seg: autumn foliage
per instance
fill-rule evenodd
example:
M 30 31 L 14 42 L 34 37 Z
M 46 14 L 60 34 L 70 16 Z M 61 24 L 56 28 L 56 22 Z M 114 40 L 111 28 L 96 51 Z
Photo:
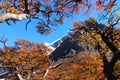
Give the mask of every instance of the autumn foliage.
M 62 24 L 65 17 L 68 17 L 74 14 L 74 13 L 79 14 L 80 12 L 85 10 L 85 15 L 90 14 L 93 10 L 102 12 L 103 11 L 107 13 L 105 17 L 108 19 L 108 25 L 99 24 L 96 19 L 89 18 L 91 19 L 85 21 L 85 23 L 79 21 L 75 23 L 74 24 L 74 29 L 80 33 L 78 38 L 86 45 L 88 44 L 91 45 L 89 46 L 98 50 L 100 54 L 100 56 L 93 54 L 85 53 L 81 53 L 76 56 L 73 58 L 68 58 L 64 60 L 64 64 L 59 67 L 55 69 L 51 69 L 50 67 L 51 67 L 49 59 L 49 55 L 47 53 L 51 51 L 52 50 L 42 43 L 34 43 L 29 41 L 23 40 L 19 40 L 15 42 L 15 47 L 11 47 L 5 46 L 4 47 L 0 52 L 0 69 L 6 71 L 8 71 L 7 78 L 5 77 L 8 80 L 17 80 L 18 78 L 18 74 L 22 75 L 22 76 L 25 80 L 28 79 L 38 80 L 40 79 L 42 80 L 48 68 L 51 71 L 46 75 L 45 79 L 52 80 L 71 80 L 69 79 L 76 80 L 94 80 L 98 79 L 99 80 L 104 80 L 106 75 L 109 80 L 112 75 L 113 79 L 115 79 L 119 78 L 119 63 L 120 49 L 119 51 L 120 43 L 120 29 L 115 28 L 115 25 L 119 23 L 120 18 L 119 14 L 117 14 L 113 16 L 112 10 L 115 5 L 116 7 L 116 1 L 118 0 L 0 0 L 0 23 L 5 22 L 10 25 L 9 20 L 13 20 L 15 23 L 15 21 L 24 19 L 29 18 L 29 20 L 26 24 L 26 31 L 28 25 L 31 21 L 33 19 L 37 19 L 37 25 L 35 25 L 38 33 L 44 34 L 48 35 L 49 33 L 55 31 L 53 30 L 55 29 L 50 26 L 55 26 L 59 24 Z M 79 31 L 78 27 L 82 27 L 81 26 L 85 29 L 83 31 Z M 112 56 L 108 57 L 106 53 L 111 52 Z M 117 77 L 113 75 L 113 71 L 117 74 Z M 112 15 L 108 18 L 108 14 Z M 107 65 L 110 69 L 106 68 Z M 106 74 L 104 76 L 103 71 Z M 108 73 L 112 74 L 110 76 Z M 114 70 L 113 69 L 114 66 Z
M 118 28 L 114 26 L 119 23 L 116 23 L 118 22 L 112 24 L 112 22 L 108 23 L 108 25 L 105 25 L 97 22 L 97 20 L 93 18 L 89 18 L 91 19 L 84 21 L 86 22 L 78 22 L 74 23 L 74 26 L 75 30 L 79 32 L 80 37 L 79 37 L 82 42 L 89 47 L 89 46 L 95 49 L 99 52 L 101 57 L 103 61 L 104 67 L 103 65 L 104 70 L 103 71 L 106 76 L 108 80 L 117 80 L 118 76 L 117 78 L 117 74 L 116 74 L 114 69 L 113 68 L 119 59 L 119 55 L 120 53 L 119 49 L 120 43 L 119 45 L 120 41 L 120 33 Z M 113 74 L 114 72 L 114 76 Z M 118 20 L 119 22 L 119 19 Z
M 6 66 L 5 70 L 6 68 L 9 71 L 8 69 L 11 69 L 11 73 L 14 74 L 17 72 L 21 72 L 19 73 L 24 76 L 25 79 L 27 79 L 28 75 L 31 76 L 32 74 L 32 78 L 35 79 L 39 80 L 41 75 L 42 76 L 44 75 L 40 74 L 41 73 L 48 68 L 49 64 L 49 62 L 47 56 L 47 52 L 45 51 L 49 51 L 52 49 L 49 49 L 46 45 L 41 43 L 39 44 L 35 44 L 35 43 L 24 40 L 19 39 L 19 40 L 15 42 L 16 48 L 16 49 L 8 47 L 4 48 L 4 49 L 0 55 L 1 60 L 0 61 L 3 66 Z M 12 77 L 8 78 L 8 80 L 12 79 L 10 78 Z M 33 72 L 36 72 L 36 74 L 34 73 L 33 75 Z M 42 79 L 42 77 L 40 78 Z M 14 79 L 16 80 L 16 78 Z M 15 75 L 14 76 L 15 78 Z
M 115 65 L 114 68 L 115 71 L 117 75 L 118 79 L 120 79 L 120 60 L 118 60 Z
M 98 30 L 94 29 L 97 28 L 102 31 L 106 31 L 106 35 L 107 33 L 110 38 L 109 34 L 112 34 L 113 36 L 111 39 L 112 42 L 118 47 L 120 47 L 120 29 L 116 28 L 112 29 L 108 27 L 107 26 L 102 24 L 98 24 L 97 20 L 93 18 L 89 18 L 91 19 L 85 21 L 85 23 L 81 21 L 77 21 L 73 23 L 73 26 L 75 30 L 79 32 L 79 38 L 81 42 L 85 44 L 86 43 L 90 43 L 90 46 L 93 48 L 95 48 L 97 44 L 98 43 L 102 45 L 103 49 L 105 49 L 106 48 L 107 50 L 107 46 L 102 39 L 100 33 L 99 35 Z M 79 30 L 79 28 L 83 28 L 82 27 L 87 29 L 88 30 L 82 29 L 84 30 Z M 109 51 L 108 49 L 106 52 Z M 114 31 L 113 32 L 113 33 L 110 32 Z
M 78 55 L 73 58 L 69 58 L 65 60 L 63 65 L 56 69 L 51 70 L 48 75 L 46 79 L 49 80 L 57 80 L 55 79 L 60 80 L 97 80 L 95 79 L 100 80 L 104 80 L 105 78 L 104 74 L 103 73 L 103 65 L 102 61 L 98 55 L 86 53 L 79 53 Z
M 47 69 L 49 69 L 49 71 L 45 78 L 44 79 L 49 80 L 86 80 L 105 80 L 106 78 L 103 72 L 103 62 L 100 55 L 97 52 L 96 54 L 85 52 L 81 52 L 75 56 L 70 58 L 67 58 L 61 61 L 64 63 L 60 66 L 56 68 L 50 68 L 50 66 L 53 66 L 59 63 L 59 61 L 51 63 L 50 63 L 49 59 L 49 55 L 47 55 L 47 52 L 51 51 L 51 48 L 42 43 L 36 43 L 21 39 L 19 39 L 15 42 L 15 46 L 14 48 L 10 47 L 3 47 L 5 48 L 1 50 L 0 58 L 0 62 L 2 67 L 0 67 L 1 70 L 4 69 L 10 72 L 9 75 L 11 76 L 7 77 L 3 77 L 7 80 L 15 80 L 19 78 L 15 75 L 18 73 L 20 73 L 24 79 L 30 79 L 39 80 L 43 80 L 44 75 L 45 75 Z M 120 77 L 120 70 L 119 72 L 120 61 L 118 61 L 114 67 L 114 69 L 118 77 L 119 79 Z

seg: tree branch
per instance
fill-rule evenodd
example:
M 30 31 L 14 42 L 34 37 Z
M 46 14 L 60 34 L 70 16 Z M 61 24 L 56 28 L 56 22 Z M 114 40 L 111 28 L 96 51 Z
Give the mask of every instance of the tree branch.
M 0 38 L 0 43 L 1 43 L 5 46 L 3 47 L 7 47 L 6 42 L 8 40 L 1 40 Z
M 30 14 L 29 13 L 28 4 L 28 0 L 25 0 L 24 7 L 25 5 L 25 9 L 24 13 Z
M 30 16 L 30 15 L 22 13 L 23 14 L 17 14 L 8 13 L 0 15 L 0 23 L 1 23 L 8 20 L 21 20 L 27 18 L 31 17 Z
M 19 73 L 17 73 L 17 75 L 19 79 L 20 80 L 26 80 L 24 79 L 23 79 L 21 74 Z
M 0 78 L 1 78 L 9 73 L 7 70 L 6 72 L 2 73 L 0 73 Z
M 45 79 L 48 74 L 50 69 L 54 69 L 62 65 L 63 63 L 64 62 L 59 62 L 59 63 L 53 66 L 49 66 L 47 70 L 46 69 L 43 77 L 43 80 L 47 80 Z

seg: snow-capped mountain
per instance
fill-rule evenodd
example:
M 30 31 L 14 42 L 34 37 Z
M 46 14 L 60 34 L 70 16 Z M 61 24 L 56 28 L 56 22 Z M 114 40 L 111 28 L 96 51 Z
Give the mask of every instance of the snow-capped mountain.
M 62 38 L 57 41 L 51 45 L 52 47 L 57 48 L 51 53 L 53 57 L 54 62 L 55 61 L 56 61 L 60 59 L 66 58 L 67 57 L 71 57 L 75 55 L 77 53 L 83 50 L 80 44 L 78 43 L 80 43 L 78 37 L 77 32 L 69 31 L 71 32 L 69 32 Z
M 73 35 L 72 31 L 68 31 L 70 32 L 66 32 L 68 33 L 61 38 L 57 40 L 53 43 L 49 46 L 52 46 L 54 48 L 56 48 L 60 46 L 60 44 L 68 38 L 69 38 Z
M 69 32 L 62 38 L 57 41 L 51 45 L 51 46 L 55 48 L 55 50 L 50 54 L 53 56 L 53 60 L 56 61 L 60 59 L 63 59 L 67 57 L 73 57 L 80 52 L 85 52 L 83 51 L 88 52 L 93 52 L 97 51 L 90 46 L 92 44 L 88 43 L 85 43 L 87 44 L 82 43 L 79 38 L 79 32 L 75 31 L 71 31 Z

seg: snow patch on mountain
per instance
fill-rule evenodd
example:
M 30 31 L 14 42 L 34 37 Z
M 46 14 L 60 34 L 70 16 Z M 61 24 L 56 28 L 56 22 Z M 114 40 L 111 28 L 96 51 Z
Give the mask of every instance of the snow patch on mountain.
M 49 43 L 44 43 L 45 45 L 51 49 L 51 51 L 46 51 L 49 56 L 55 49 L 56 48 L 52 47 Z
M 50 44 L 52 47 L 56 49 L 58 47 L 59 47 L 62 42 L 68 38 L 72 37 L 73 33 L 73 31 L 67 31 L 67 32 L 63 37 L 56 40 Z

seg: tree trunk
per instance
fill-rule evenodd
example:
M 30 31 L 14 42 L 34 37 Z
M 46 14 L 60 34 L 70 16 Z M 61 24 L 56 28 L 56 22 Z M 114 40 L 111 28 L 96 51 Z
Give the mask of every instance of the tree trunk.
M 114 66 L 117 61 L 119 60 L 120 56 L 120 51 L 117 46 L 115 46 L 113 42 L 111 42 L 107 36 L 104 35 L 106 34 L 101 34 L 102 39 L 108 47 L 113 53 L 113 56 L 110 62 L 111 66 Z
M 113 69 L 114 68 L 109 65 L 106 66 L 104 66 L 104 73 L 106 76 L 108 80 L 117 80 L 117 78 Z
M 105 71 L 103 71 L 106 76 L 108 80 L 117 80 L 117 75 L 116 77 L 113 67 L 115 67 L 111 65 L 110 62 L 109 63 L 106 57 L 107 56 L 105 56 L 101 59 L 103 59 L 104 68 L 103 66 L 104 70 Z
M 118 48 L 117 49 L 117 45 L 116 47 L 113 42 L 111 42 L 107 36 L 104 35 L 106 34 L 101 34 L 102 39 L 105 43 L 110 49 L 113 53 L 113 56 L 110 62 L 109 63 L 106 57 L 107 56 L 103 57 L 104 70 L 104 73 L 106 76 L 108 80 L 117 80 L 117 76 L 116 76 L 113 68 L 115 64 L 118 60 L 120 57 L 120 52 Z

